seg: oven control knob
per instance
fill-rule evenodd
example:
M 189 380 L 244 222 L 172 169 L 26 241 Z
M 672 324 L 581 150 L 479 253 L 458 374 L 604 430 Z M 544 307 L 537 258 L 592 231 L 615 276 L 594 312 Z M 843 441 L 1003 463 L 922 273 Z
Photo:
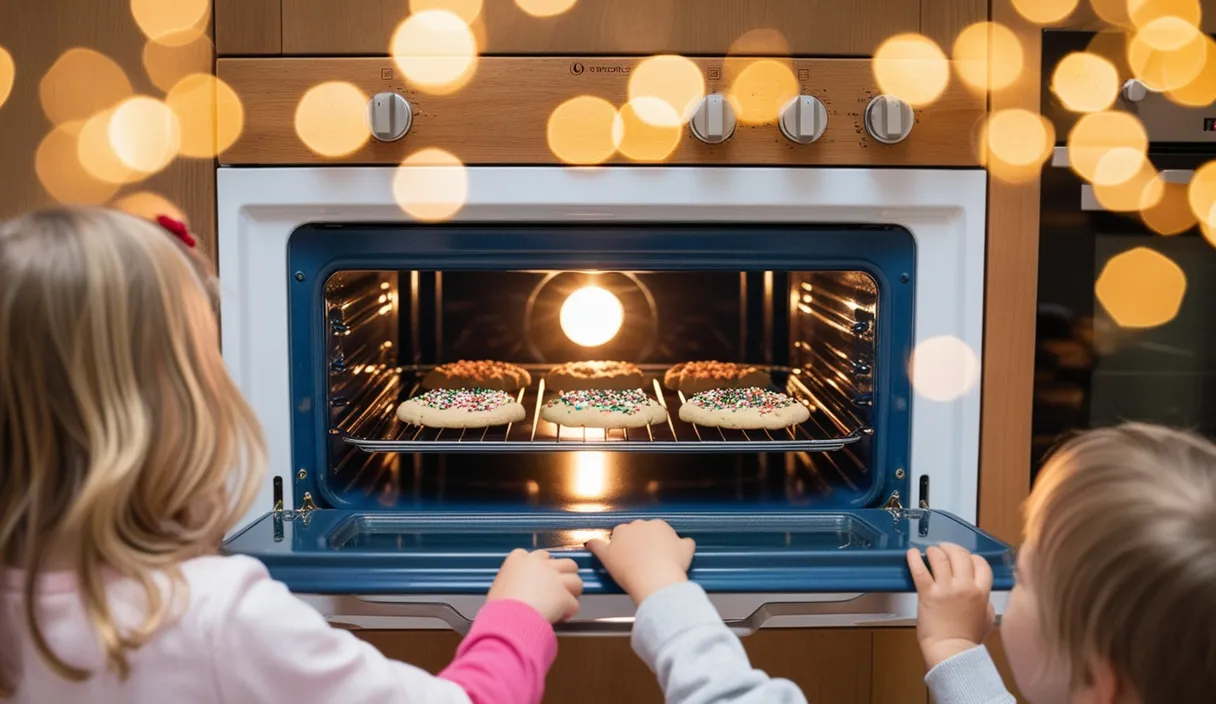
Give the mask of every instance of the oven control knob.
M 818 98 L 808 95 L 800 95 L 793 100 L 783 109 L 779 122 L 780 131 L 789 140 L 799 144 L 811 144 L 821 137 L 826 128 L 828 119 L 825 107 Z
M 871 100 L 865 111 L 864 124 L 867 133 L 878 142 L 889 145 L 901 142 L 908 137 L 913 127 L 915 118 L 913 110 L 906 102 L 893 96 L 881 95 Z
M 369 122 L 371 133 L 380 142 L 391 142 L 399 140 L 410 130 L 412 123 L 412 107 L 401 94 L 394 92 L 382 92 L 373 96 L 369 104 Z
M 695 137 L 708 144 L 716 144 L 724 142 L 731 137 L 736 127 L 736 117 L 733 109 L 723 94 L 710 94 L 701 100 L 690 121 L 690 128 Z
M 1148 95 L 1150 91 L 1147 85 L 1138 79 L 1130 79 L 1124 83 L 1121 90 L 1121 94 L 1124 100 L 1130 103 L 1137 103 L 1143 101 Z

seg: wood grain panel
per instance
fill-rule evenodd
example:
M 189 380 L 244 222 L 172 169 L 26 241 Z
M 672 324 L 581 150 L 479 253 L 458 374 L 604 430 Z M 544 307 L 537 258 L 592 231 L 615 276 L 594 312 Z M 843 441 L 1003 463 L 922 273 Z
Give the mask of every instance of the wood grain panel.
M 562 102 L 580 94 L 598 95 L 618 105 L 626 100 L 627 71 L 638 59 L 483 58 L 471 83 L 453 95 L 441 97 L 419 95 L 398 78 L 383 78 L 393 72 L 386 59 L 220 59 L 218 74 L 239 93 L 246 107 L 244 133 L 220 158 L 222 164 L 397 163 L 420 147 L 437 147 L 450 151 L 468 164 L 559 162 L 547 145 L 546 126 L 549 115 Z M 865 105 L 876 93 L 869 60 L 795 60 L 793 70 L 804 77 L 805 89 L 823 98 L 830 114 L 825 136 L 812 145 L 797 145 L 783 138 L 775 124 L 739 127 L 726 143 L 710 146 L 697 141 L 686 129 L 668 164 L 975 165 L 969 137 L 983 110 L 982 102 L 957 84 L 918 114 L 918 122 L 906 142 L 888 146 L 871 141 L 860 125 Z M 414 127 L 404 139 L 394 143 L 371 142 L 344 159 L 332 160 L 315 155 L 298 137 L 293 126 L 296 107 L 307 89 L 329 79 L 350 81 L 367 93 L 402 90 L 415 109 Z M 720 59 L 698 59 L 711 90 L 725 89 L 724 81 L 713 77 L 727 74 Z
M 53 129 L 40 104 L 39 84 L 49 68 L 68 48 L 83 47 L 101 52 L 121 66 L 136 92 L 160 96 L 145 73 L 142 61 L 144 38 L 132 17 L 128 0 L 62 0 L 53 3 L 7 2 L 0 11 L 0 43 L 13 55 L 17 74 L 12 93 L 0 111 L 0 217 L 9 217 L 24 211 L 56 204 L 54 198 L 43 189 L 35 173 L 35 155 L 41 141 Z M 214 254 L 215 164 L 212 159 L 180 159 L 145 182 L 125 186 L 115 197 L 150 189 L 176 204 L 186 213 L 205 253 Z
M 281 0 L 215 0 L 215 43 L 217 53 L 221 55 L 274 55 L 282 53 L 282 11 Z
M 482 12 L 485 30 L 482 52 L 489 54 L 608 54 L 613 55 L 675 53 L 690 55 L 722 55 L 745 33 L 758 29 L 779 30 L 794 55 L 869 55 L 884 38 L 900 32 L 916 31 L 920 24 L 920 3 L 916 0 L 706 0 L 578 0 L 569 11 L 552 18 L 535 18 L 522 11 L 512 0 L 485 0 Z M 387 55 L 392 32 L 409 12 L 406 0 L 283 0 L 283 53 L 290 55 Z
M 924 681 L 925 668 L 914 628 L 874 629 L 873 634 L 872 670 L 874 674 L 871 704 L 926 704 L 929 697 Z
M 921 33 L 934 40 L 949 56 L 956 36 L 965 28 L 974 23 L 988 20 L 988 0 L 921 0 Z

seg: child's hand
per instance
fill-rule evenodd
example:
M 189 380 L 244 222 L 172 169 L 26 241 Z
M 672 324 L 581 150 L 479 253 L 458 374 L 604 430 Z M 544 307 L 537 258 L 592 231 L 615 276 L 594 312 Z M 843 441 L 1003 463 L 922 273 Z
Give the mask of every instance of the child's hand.
M 488 593 L 487 602 L 498 600 L 513 599 L 531 606 L 551 623 L 557 623 L 573 617 L 579 609 L 578 598 L 583 592 L 583 583 L 577 572 L 577 565 L 572 559 L 550 559 L 549 552 L 542 550 L 530 553 L 522 549 L 516 549 L 509 554 L 500 569 Z
M 610 540 L 594 539 L 587 543 L 587 547 L 603 564 L 613 578 L 633 599 L 639 605 L 652 594 L 672 584 L 687 581 L 687 573 L 695 551 L 695 542 L 688 538 L 681 539 L 667 523 L 661 520 L 637 521 L 620 525 L 613 530 Z
M 927 568 L 918 550 L 908 550 L 907 559 L 918 594 L 917 637 L 928 669 L 957 654 L 976 647 L 984 641 L 994 624 L 995 613 L 988 599 L 994 577 L 987 561 L 956 545 L 943 544 L 939 547 L 929 547 L 925 553 L 933 573 Z

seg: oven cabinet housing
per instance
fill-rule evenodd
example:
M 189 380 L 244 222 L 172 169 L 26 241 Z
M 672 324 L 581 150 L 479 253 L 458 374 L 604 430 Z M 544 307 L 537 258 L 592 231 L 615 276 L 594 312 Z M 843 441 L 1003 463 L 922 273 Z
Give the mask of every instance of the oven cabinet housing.
M 273 469 L 248 524 L 228 538 L 226 550 L 260 558 L 275 575 L 333 619 L 365 627 L 468 627 L 504 556 L 514 548 L 547 549 L 578 561 L 588 595 L 571 630 L 601 633 L 627 629 L 631 605 L 582 545 L 622 521 L 661 516 L 699 543 L 691 573 L 734 627 L 899 623 L 915 616 L 905 550 L 951 541 L 978 553 L 993 565 L 998 590 L 1012 586 L 1010 548 L 975 529 L 979 405 L 976 385 L 945 383 L 955 394 L 916 394 L 912 382 L 913 349 L 966 346 L 979 358 L 982 333 L 984 173 L 902 170 L 470 168 L 468 200 L 455 217 L 441 225 L 407 222 L 392 195 L 392 168 L 219 170 L 221 271 L 225 357 L 266 427 Z M 781 431 L 720 431 L 679 421 L 680 395 L 661 384 L 662 370 L 690 358 L 763 363 L 778 387 L 812 409 L 809 421 Z M 535 381 L 517 394 L 528 417 L 503 428 L 440 431 L 402 424 L 394 412 L 432 365 L 458 359 L 502 359 L 527 365 Z M 540 418 L 546 367 L 576 358 L 636 361 L 647 372 L 646 391 L 668 409 L 669 421 L 626 432 L 562 428 Z M 619 309 L 567 310 L 571 293 L 589 285 L 611 293 Z M 977 365 L 938 363 L 922 367 L 917 381 L 942 383 L 934 375 L 978 377 Z M 594 348 L 575 344 L 577 325 L 616 325 Z

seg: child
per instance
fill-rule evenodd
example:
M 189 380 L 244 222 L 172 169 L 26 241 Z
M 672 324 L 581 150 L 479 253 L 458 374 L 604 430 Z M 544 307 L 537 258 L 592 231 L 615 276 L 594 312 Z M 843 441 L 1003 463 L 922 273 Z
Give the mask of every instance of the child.
M 692 539 L 680 539 L 673 529 L 662 520 L 638 521 L 616 527 L 609 541 L 594 539 L 586 545 L 638 606 L 632 636 L 634 650 L 657 676 L 668 704 L 772 704 L 805 703 L 805 698 L 797 686 L 785 679 L 772 679 L 763 672 L 752 668 L 740 641 L 723 622 L 704 591 L 686 577 L 696 547 Z
M 264 465 L 263 439 L 254 415 L 225 371 L 217 341 L 215 282 L 182 231 L 102 209 L 58 209 L 0 223 L 0 554 L 0 696 L 24 703 L 341 702 L 345 704 L 407 702 L 537 703 L 557 647 L 551 624 L 574 615 L 582 585 L 573 562 L 518 550 L 505 560 L 484 606 L 451 664 L 437 677 L 385 657 L 349 633 L 332 627 L 251 559 L 214 554 L 226 532 L 249 504 Z
M 1064 702 L 1095 704 L 1195 704 L 1212 702 L 1216 670 L 1216 445 L 1191 434 L 1143 424 L 1130 424 L 1085 433 L 1064 445 L 1046 464 L 1026 505 L 1025 541 L 1018 558 L 1018 583 L 1010 595 L 1001 626 L 1001 636 L 1017 686 L 1033 704 Z M 918 639 L 929 671 L 926 680 L 937 704 L 980 704 L 1013 702 L 982 644 L 994 621 L 988 600 L 993 575 L 986 562 L 954 545 L 927 549 L 928 568 L 915 550 L 907 558 L 919 593 Z

